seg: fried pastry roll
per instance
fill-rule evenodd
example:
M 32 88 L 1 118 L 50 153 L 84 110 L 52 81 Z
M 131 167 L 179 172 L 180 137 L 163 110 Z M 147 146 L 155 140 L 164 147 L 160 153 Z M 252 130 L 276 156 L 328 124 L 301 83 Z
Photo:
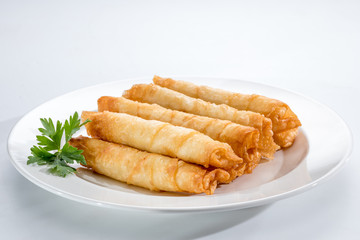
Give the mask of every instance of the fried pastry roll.
M 244 94 L 227 91 L 206 86 L 199 86 L 189 82 L 174 80 L 170 78 L 162 78 L 154 75 L 153 82 L 157 85 L 171 89 L 191 97 L 200 99 L 217 104 L 225 104 L 240 110 L 246 110 L 260 113 L 272 120 L 272 127 L 274 134 L 274 139 L 276 143 L 282 147 L 288 147 L 292 145 L 297 134 L 297 129 L 302 125 L 295 113 L 291 110 L 289 106 L 282 101 L 255 94 Z
M 250 173 L 260 160 L 261 156 L 257 148 L 259 139 L 259 131 L 252 127 L 236 124 L 230 121 L 195 115 L 162 107 L 156 104 L 150 104 L 134 101 L 121 97 L 114 97 L 104 96 L 98 99 L 98 108 L 99 112 L 106 111 L 125 113 L 143 118 L 149 120 L 156 120 L 169 123 L 174 125 L 193 129 L 211 137 L 212 139 L 227 143 L 231 146 L 235 153 L 242 158 L 246 164 L 246 173 Z
M 79 149 L 83 150 L 83 154 L 86 160 L 86 167 L 91 169 L 96 172 L 126 183 L 146 188 L 155 191 L 166 191 L 179 192 L 200 193 L 213 194 L 219 182 L 226 182 L 229 177 L 229 173 L 221 169 L 215 169 L 210 171 L 200 166 L 182 161 L 176 158 L 167 157 L 162 155 L 138 150 L 134 148 L 123 145 L 108 142 L 98 139 L 89 138 L 81 136 L 70 140 L 71 145 Z
M 208 117 L 231 121 L 235 123 L 256 128 L 260 133 L 260 137 L 258 149 L 262 156 L 269 158 L 273 158 L 274 154 L 279 148 L 275 143 L 273 139 L 272 125 L 271 120 L 258 113 L 256 113 L 249 111 L 241 111 L 224 104 L 219 105 L 207 102 L 200 99 L 196 99 L 175 91 L 152 84 L 137 84 L 132 86 L 132 88 L 124 92 L 123 97 L 137 101 L 151 103 L 155 103 L 167 108 L 171 109 Z
M 138 117 L 123 113 L 103 112 L 88 112 L 84 111 L 82 114 L 82 120 L 88 119 L 92 121 L 85 125 L 87 132 L 90 136 L 99 138 L 103 140 L 126 145 L 150 152 L 167 155 L 171 157 L 176 157 L 188 162 L 199 164 L 207 167 L 212 166 L 226 169 L 237 168 L 241 164 L 243 160 L 235 154 L 231 147 L 227 144 L 222 142 L 216 141 L 205 135 L 192 129 L 176 126 L 166 123 L 154 120 L 146 120 Z

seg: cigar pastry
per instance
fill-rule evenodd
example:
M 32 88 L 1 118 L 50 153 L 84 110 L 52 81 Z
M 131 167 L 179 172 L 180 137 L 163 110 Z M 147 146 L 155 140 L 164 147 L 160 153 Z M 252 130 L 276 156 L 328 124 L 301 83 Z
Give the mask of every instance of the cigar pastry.
M 176 157 L 187 162 L 199 164 L 205 167 L 211 166 L 226 169 L 238 169 L 243 160 L 238 156 L 234 152 L 228 144 L 214 140 L 207 136 L 199 132 L 192 129 L 176 126 L 166 123 L 154 120 L 146 120 L 138 117 L 123 113 L 103 112 L 88 112 L 84 111 L 82 114 L 82 121 L 88 119 L 92 121 L 85 125 L 88 135 L 107 141 L 127 145 L 141 150 L 166 155 L 172 157 Z
M 236 124 L 230 121 L 200 116 L 179 111 L 168 109 L 155 104 L 150 104 L 138 102 L 121 97 L 116 97 L 104 96 L 98 99 L 98 112 L 107 111 L 125 113 L 143 118 L 149 120 L 156 120 L 170 123 L 176 126 L 180 126 L 193 129 L 207 135 L 213 139 L 229 144 L 237 155 L 241 157 L 246 165 L 245 170 L 246 173 L 251 173 L 252 169 L 256 167 L 261 157 L 259 150 L 258 152 L 259 131 L 252 127 Z
M 187 163 L 181 160 L 153 153 L 138 150 L 128 146 L 108 142 L 98 139 L 83 137 L 81 136 L 70 140 L 71 145 L 79 149 L 83 150 L 83 154 L 86 160 L 86 167 L 91 169 L 96 172 L 120 181 L 145 188 L 155 191 L 163 191 L 180 192 L 213 194 L 219 182 L 226 182 L 229 177 L 229 173 L 221 169 L 208 170 L 198 165 Z
M 262 156 L 272 159 L 275 153 L 280 147 L 274 142 L 272 128 L 272 124 L 270 119 L 265 117 L 261 114 L 249 111 L 241 111 L 224 104 L 219 105 L 207 102 L 200 99 L 193 98 L 172 90 L 153 84 L 137 84 L 134 85 L 123 93 L 123 97 L 137 101 L 160 105 L 163 107 L 198 115 L 232 121 L 232 122 L 243 125 L 253 127 L 259 130 L 260 134 L 260 138 L 258 148 Z
M 189 82 L 176 80 L 169 78 L 162 78 L 158 76 L 154 76 L 153 81 L 157 85 L 177 91 L 194 98 L 198 98 L 206 101 L 218 104 L 225 104 L 240 110 L 246 110 L 260 113 L 272 120 L 272 127 L 274 134 L 274 138 L 275 142 L 282 147 L 288 147 L 292 145 L 296 137 L 298 129 L 302 124 L 294 112 L 290 108 L 289 106 L 282 101 L 255 94 L 244 94 L 227 91 L 206 86 L 199 86 Z

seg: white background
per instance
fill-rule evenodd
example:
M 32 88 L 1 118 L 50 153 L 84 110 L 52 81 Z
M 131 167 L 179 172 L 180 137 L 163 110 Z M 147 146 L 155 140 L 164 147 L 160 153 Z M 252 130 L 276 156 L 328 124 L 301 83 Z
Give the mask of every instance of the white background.
M 212 239 L 360 239 L 360 205 L 359 120 L 360 62 L 360 1 L 8 1 L 0 0 L 0 162 L 0 239 L 187 239 L 191 238 Z M 325 183 L 303 194 L 262 207 L 232 212 L 187 215 L 179 214 L 147 214 L 107 209 L 80 204 L 49 193 L 29 182 L 17 172 L 10 162 L 6 147 L 7 136 L 12 127 L 21 116 L 43 102 L 73 90 L 99 83 L 134 77 L 150 76 L 155 74 L 166 76 L 178 75 L 228 77 L 263 83 L 295 91 L 311 97 L 331 107 L 349 124 L 354 136 L 354 149 L 349 163 L 335 176 Z

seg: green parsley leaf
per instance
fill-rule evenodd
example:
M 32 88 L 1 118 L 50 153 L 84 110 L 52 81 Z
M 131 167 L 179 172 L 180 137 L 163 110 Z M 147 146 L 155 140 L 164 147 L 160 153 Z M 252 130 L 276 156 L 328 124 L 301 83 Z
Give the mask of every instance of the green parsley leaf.
M 80 129 L 80 127 L 84 125 L 88 122 L 90 122 L 90 120 L 87 120 L 81 124 L 80 123 L 80 119 L 78 118 L 78 114 L 76 111 L 73 116 L 70 116 L 70 119 L 65 121 L 64 127 L 65 131 L 65 141 L 68 142 L 71 138 L 74 133 Z
M 48 165 L 50 166 L 49 172 L 55 175 L 63 177 L 71 173 L 76 172 L 76 169 L 68 165 L 77 162 L 86 166 L 86 162 L 82 153 L 83 151 L 71 146 L 68 142 L 75 133 L 84 125 L 91 121 L 87 120 L 82 123 L 77 112 L 76 112 L 63 124 L 59 121 L 57 121 L 55 126 L 51 118 L 46 119 L 42 117 L 40 120 L 43 127 L 38 129 L 42 135 L 37 135 L 36 137 L 38 145 L 31 148 L 31 154 L 28 158 L 27 164 Z M 63 137 L 65 131 L 65 144 L 62 146 L 61 142 Z
M 38 145 L 43 146 L 44 146 L 45 149 L 49 151 L 54 150 L 60 150 L 61 148 L 61 141 L 63 133 L 64 130 L 60 121 L 57 121 L 56 128 L 55 127 L 51 118 L 47 119 L 42 118 L 40 120 L 44 128 L 39 128 L 39 131 L 43 134 L 37 136 L 38 144 Z
M 72 146 L 68 143 L 66 143 L 63 148 L 61 154 L 61 158 L 65 160 L 68 163 L 73 163 L 74 160 L 84 165 L 86 165 L 86 162 L 84 157 L 81 153 L 84 151 L 82 150 L 80 150 Z
M 68 166 L 70 165 L 64 164 L 64 163 L 60 161 L 50 165 L 52 167 L 49 170 L 49 172 L 53 174 L 61 177 L 66 177 L 66 175 L 72 173 L 76 172 L 76 169 L 72 167 Z

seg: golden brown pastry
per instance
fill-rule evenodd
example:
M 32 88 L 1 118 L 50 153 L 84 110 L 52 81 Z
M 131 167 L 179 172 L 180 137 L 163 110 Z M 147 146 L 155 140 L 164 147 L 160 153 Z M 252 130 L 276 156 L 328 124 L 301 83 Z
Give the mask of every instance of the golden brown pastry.
M 170 123 L 176 126 L 180 126 L 193 129 L 207 135 L 215 140 L 228 143 L 232 148 L 236 154 L 242 158 L 246 164 L 246 173 L 250 173 L 260 160 L 261 156 L 257 148 L 259 139 L 259 132 L 256 128 L 236 124 L 230 121 L 195 115 L 170 109 L 164 108 L 156 104 L 150 104 L 134 101 L 121 97 L 114 97 L 104 96 L 98 99 L 98 108 L 99 112 L 106 111 L 117 112 L 129 114 L 149 120 L 157 120 Z
M 256 113 L 249 111 L 241 111 L 224 104 L 218 105 L 190 97 L 178 92 L 152 84 L 137 84 L 132 86 L 132 88 L 124 92 L 123 97 L 137 101 L 151 103 L 155 103 L 167 108 L 199 115 L 231 121 L 235 123 L 256 128 L 260 131 L 259 150 L 263 157 L 273 158 L 274 154 L 279 148 L 275 143 L 273 139 L 272 125 L 271 120 L 258 113 Z
M 206 86 L 198 86 L 190 82 L 174 80 L 170 78 L 162 78 L 154 75 L 153 82 L 157 85 L 171 89 L 191 97 L 200 99 L 217 104 L 225 104 L 240 110 L 247 110 L 260 113 L 272 120 L 272 124 L 275 142 L 282 147 L 288 147 L 292 145 L 297 134 L 298 127 L 302 125 L 295 113 L 290 108 L 288 105 L 278 100 L 255 94 L 243 94 L 231 92 Z
M 150 152 L 157 153 L 179 158 L 185 161 L 202 165 L 206 167 L 212 166 L 227 169 L 235 168 L 237 169 L 242 162 L 242 159 L 236 155 L 228 144 L 216 141 L 205 135 L 192 129 L 176 126 L 166 123 L 154 120 L 147 120 L 134 116 L 122 113 L 104 112 L 84 112 L 82 114 L 82 120 L 88 119 L 92 121 L 85 125 L 87 132 L 90 136 L 100 138 L 107 141 L 123 144 Z
M 155 191 L 166 191 L 179 192 L 200 193 L 213 194 L 217 186 L 218 182 L 226 182 L 229 177 L 229 173 L 221 169 L 215 169 L 210 171 L 198 165 L 187 163 L 176 158 L 172 158 L 157 154 L 138 150 L 127 146 L 81 136 L 70 140 L 70 144 L 75 147 L 82 150 L 87 163 L 86 167 L 93 169 L 96 172 L 126 183 L 146 188 Z

